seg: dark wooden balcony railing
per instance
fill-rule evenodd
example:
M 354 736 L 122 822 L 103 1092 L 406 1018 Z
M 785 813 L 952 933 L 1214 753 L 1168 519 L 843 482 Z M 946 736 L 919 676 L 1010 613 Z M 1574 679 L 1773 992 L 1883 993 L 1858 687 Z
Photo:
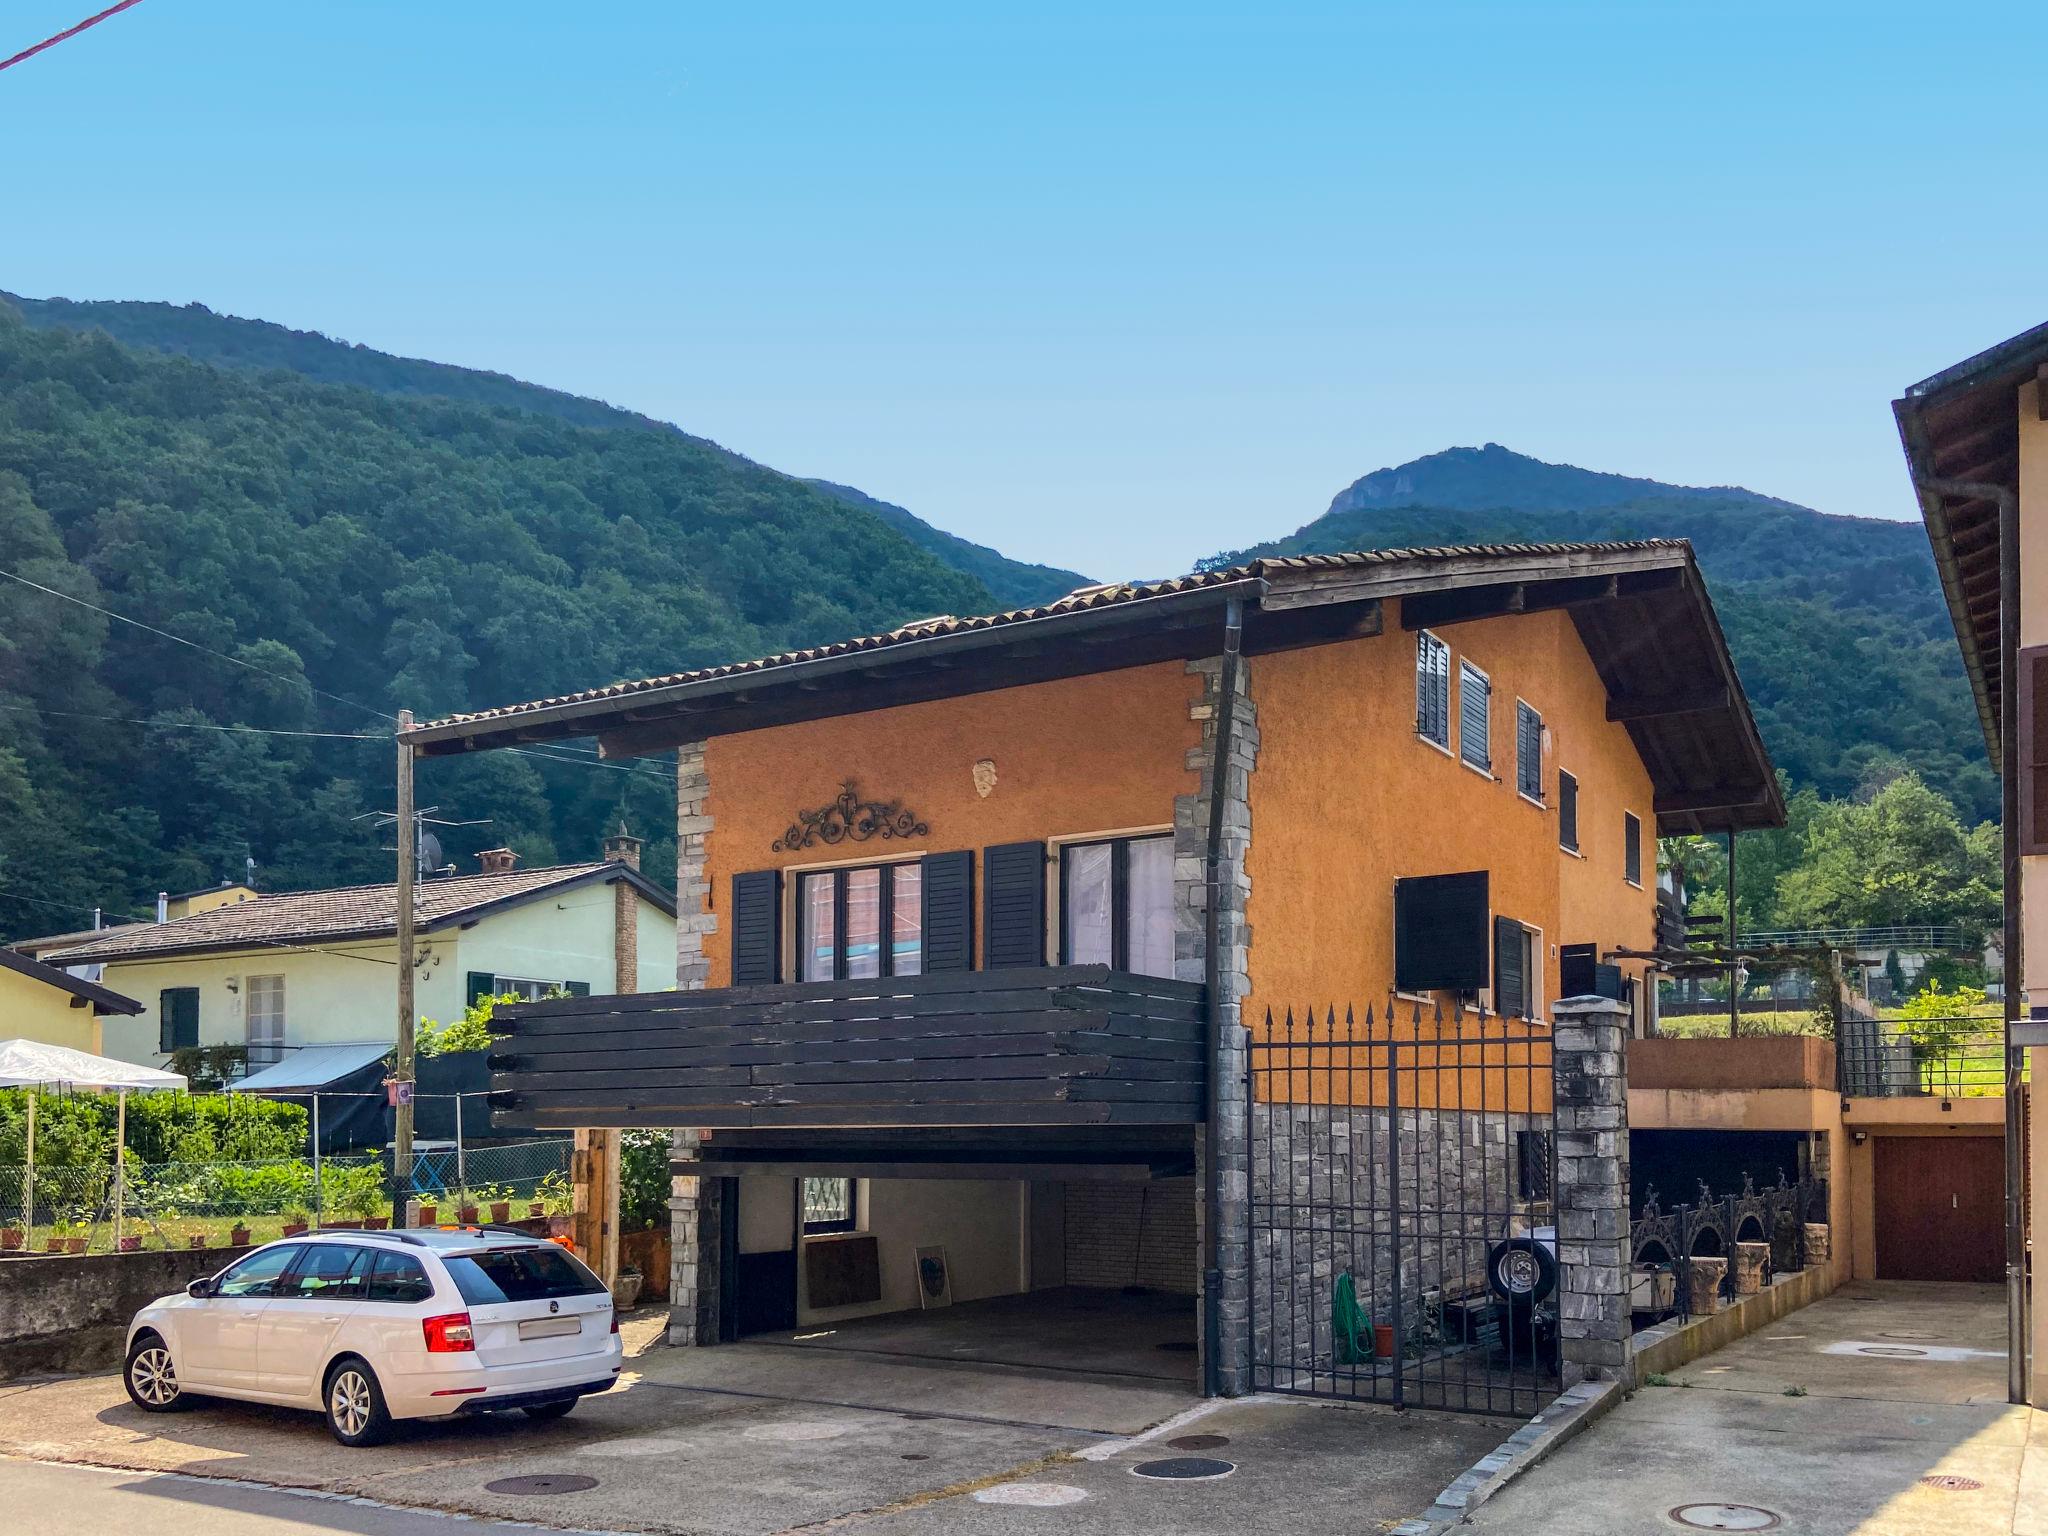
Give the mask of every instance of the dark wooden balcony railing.
M 1101 966 L 1072 966 L 554 1000 L 505 1008 L 493 1021 L 493 1125 L 503 1129 L 634 1127 L 702 1128 L 1191 1124 L 1203 1118 L 1206 1060 L 1205 991 L 1202 985 L 1116 972 Z

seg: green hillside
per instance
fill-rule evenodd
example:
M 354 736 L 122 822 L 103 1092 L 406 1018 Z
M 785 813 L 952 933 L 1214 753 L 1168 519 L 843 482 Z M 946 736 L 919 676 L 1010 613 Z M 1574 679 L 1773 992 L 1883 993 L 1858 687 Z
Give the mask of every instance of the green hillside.
M 857 506 L 677 432 L 582 426 L 520 405 L 381 393 L 283 371 L 224 368 L 119 343 L 103 331 L 33 327 L 0 302 L 0 568 L 238 658 L 238 666 L 8 581 L 0 589 L 0 930 L 15 935 L 85 925 L 95 904 L 143 912 L 157 890 L 205 886 L 255 860 L 261 880 L 282 888 L 389 876 L 386 836 L 354 817 L 392 804 L 388 712 L 436 714 L 872 631 L 917 615 L 988 610 L 990 593 Z M 672 867 L 672 786 L 657 767 L 493 754 L 424 768 L 420 796 L 452 819 L 490 815 L 492 824 L 449 833 L 451 857 L 507 840 L 532 862 L 594 856 L 601 830 L 622 815 L 651 839 L 648 868 Z M 365 742 L 217 729 L 224 726 L 377 736 Z M 858 562 L 819 556 L 859 548 Z
M 1953 801 L 1967 820 L 1996 819 L 1998 794 L 1923 530 L 1918 523 L 1828 515 L 1738 488 L 1690 488 L 1554 465 L 1489 445 L 1454 449 L 1369 475 L 1339 493 L 1327 513 L 1285 538 L 1216 557 L 1226 564 L 1250 555 L 1483 542 L 1682 537 L 1693 541 L 1768 748 L 1796 787 L 1812 786 L 1828 797 L 1846 797 L 1902 762 Z
M 352 385 L 386 395 L 441 398 L 546 415 L 578 426 L 643 430 L 676 436 L 751 470 L 760 466 L 705 439 L 693 437 L 672 424 L 601 402 L 517 380 L 504 374 L 403 357 L 269 322 L 219 314 L 200 304 L 26 298 L 0 292 L 0 302 L 11 302 L 32 326 L 101 330 L 127 345 L 180 355 L 224 367 L 286 370 L 319 382 Z M 1036 605 L 1065 594 L 1090 579 L 1073 572 L 1008 559 L 996 551 L 938 529 L 903 508 L 831 481 L 806 482 L 877 516 L 947 564 L 981 581 L 1000 608 Z

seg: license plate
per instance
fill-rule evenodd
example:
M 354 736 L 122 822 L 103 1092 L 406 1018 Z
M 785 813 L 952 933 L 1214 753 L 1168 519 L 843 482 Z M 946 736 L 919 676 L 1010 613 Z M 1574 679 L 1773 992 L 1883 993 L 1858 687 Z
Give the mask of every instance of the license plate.
M 519 1337 L 523 1340 L 549 1338 L 580 1333 L 581 1319 L 576 1317 L 550 1317 L 523 1321 L 518 1326 Z

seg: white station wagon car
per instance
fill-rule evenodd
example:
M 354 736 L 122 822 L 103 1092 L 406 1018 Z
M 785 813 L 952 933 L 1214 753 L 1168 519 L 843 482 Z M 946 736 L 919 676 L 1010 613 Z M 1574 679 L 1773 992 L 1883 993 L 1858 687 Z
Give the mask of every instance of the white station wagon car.
M 600 1279 L 560 1245 L 508 1229 L 459 1228 L 378 1232 L 324 1232 L 265 1245 L 213 1276 L 145 1306 L 130 1324 L 125 1377 L 130 1398 L 146 1412 L 170 1412 L 203 1395 L 321 1410 L 334 1436 L 347 1446 L 368 1445 L 385 1438 L 393 1420 L 519 1410 L 538 1420 L 561 1417 L 582 1397 L 610 1389 L 622 1367 L 622 1349 L 610 1294 Z

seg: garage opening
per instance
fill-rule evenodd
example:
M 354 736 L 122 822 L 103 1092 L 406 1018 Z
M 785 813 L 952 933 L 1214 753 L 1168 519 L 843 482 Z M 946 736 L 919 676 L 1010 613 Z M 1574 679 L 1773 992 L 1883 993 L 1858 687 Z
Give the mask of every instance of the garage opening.
M 721 1247 L 734 1258 L 722 1277 L 721 1339 L 825 1350 L 1137 1378 L 1193 1386 L 1198 1378 L 1198 1181 L 1193 1172 L 1191 1135 L 1170 1156 L 1106 1164 L 1014 1164 L 1019 1177 L 968 1176 L 1008 1172 L 1003 1163 L 892 1165 L 883 1173 L 871 1162 L 770 1163 L 725 1177 L 720 1207 Z

